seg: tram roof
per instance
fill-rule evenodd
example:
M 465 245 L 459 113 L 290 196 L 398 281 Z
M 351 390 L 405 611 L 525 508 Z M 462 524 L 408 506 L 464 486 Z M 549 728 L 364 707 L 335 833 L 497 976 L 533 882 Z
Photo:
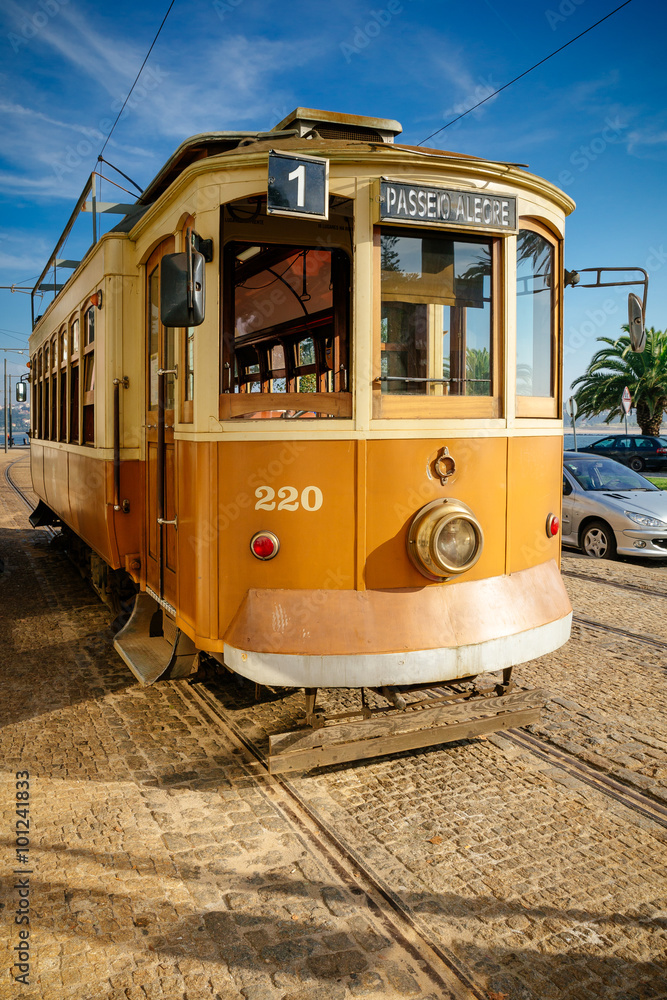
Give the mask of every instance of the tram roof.
M 147 205 L 155 201 L 192 162 L 209 157 L 235 152 L 246 147 L 252 147 L 253 152 L 266 152 L 276 145 L 288 140 L 290 148 L 302 148 L 312 153 L 322 149 L 336 150 L 355 149 L 359 150 L 406 151 L 429 157 L 443 157 L 476 161 L 482 163 L 492 163 L 507 167 L 525 167 L 525 164 L 508 163 L 452 151 L 435 149 L 425 149 L 418 146 L 389 142 L 380 137 L 359 139 L 353 138 L 302 138 L 297 129 L 263 132 L 245 131 L 241 132 L 223 131 L 201 133 L 184 141 L 166 162 L 138 199 L 138 205 Z

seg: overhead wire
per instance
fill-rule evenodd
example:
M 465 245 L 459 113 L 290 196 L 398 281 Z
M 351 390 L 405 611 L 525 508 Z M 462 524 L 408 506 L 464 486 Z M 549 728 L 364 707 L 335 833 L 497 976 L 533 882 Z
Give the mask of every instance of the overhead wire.
M 18 342 L 27 343 L 28 335 L 18 335 L 18 332 L 14 331 L 11 331 L 0 328 L 0 333 L 3 337 L 7 337 L 20 341 Z
M 139 79 L 162 30 L 172 8 L 176 0 L 171 0 L 170 4 L 156 33 L 149 49 L 131 87 L 115 120 L 110 131 L 107 136 L 98 156 L 100 160 L 105 149 L 120 119 L 130 97 Z
M 573 38 L 495 91 L 441 127 L 419 142 L 416 146 L 420 146 L 476 109 L 521 79 L 588 33 L 626 6 L 634 0 L 626 0 L 623 3 L 602 18 Z

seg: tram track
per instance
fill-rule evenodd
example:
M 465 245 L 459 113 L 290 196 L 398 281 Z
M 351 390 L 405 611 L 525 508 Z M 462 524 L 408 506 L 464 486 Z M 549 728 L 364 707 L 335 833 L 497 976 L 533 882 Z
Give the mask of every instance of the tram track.
M 26 456 L 22 456 L 16 459 L 7 465 L 4 470 L 4 477 L 9 487 L 23 502 L 32 512 L 32 505 L 25 494 L 12 478 L 11 473 L 13 466 L 24 460 Z
M 573 623 L 584 627 L 591 628 L 598 631 L 607 632 L 629 640 L 640 642 L 658 649 L 667 650 L 667 640 L 657 639 L 644 633 L 635 632 L 582 616 L 573 615 Z
M 4 477 L 7 484 L 13 492 L 24 504 L 31 514 L 34 508 L 33 504 L 28 498 L 24 491 L 19 487 L 13 479 L 11 473 L 12 468 L 19 463 L 25 460 L 29 456 L 23 455 L 7 465 L 4 470 Z M 41 526 L 52 538 L 56 536 L 56 531 L 51 526 Z
M 396 893 L 385 879 L 324 819 L 320 813 L 299 791 L 294 781 L 280 774 L 269 774 L 264 754 L 254 741 L 230 718 L 214 694 L 201 683 L 190 683 L 187 688 L 178 688 L 178 694 L 190 706 L 196 705 L 212 716 L 218 726 L 222 725 L 231 739 L 238 743 L 262 770 L 258 773 L 253 767 L 248 769 L 254 780 L 260 782 L 268 795 L 290 821 L 333 866 L 346 887 L 356 894 L 364 891 L 370 909 L 383 920 L 388 932 L 417 962 L 438 988 L 447 990 L 437 995 L 447 998 L 473 997 L 477 1000 L 488 1000 L 488 991 L 475 980 L 474 974 L 455 955 L 433 936 L 426 922 Z
M 486 1000 L 487 992 L 476 983 L 474 974 L 433 936 L 427 924 L 392 888 L 379 872 L 370 865 L 300 792 L 296 782 L 280 774 L 269 775 L 265 754 L 254 740 L 235 723 L 214 693 L 202 683 L 195 682 L 179 692 L 186 702 L 197 704 L 242 747 L 251 759 L 250 773 L 259 781 L 297 829 L 308 830 L 317 845 L 329 855 L 334 851 L 340 874 L 348 885 L 360 887 L 366 892 L 370 906 L 377 913 L 388 907 L 396 924 L 393 937 L 398 941 L 411 943 L 410 949 L 415 948 L 415 936 L 420 943 L 422 963 L 427 960 L 433 975 L 440 975 L 439 966 L 444 966 L 469 993 L 480 1000 Z M 496 735 L 598 792 L 627 809 L 667 830 L 667 808 L 644 793 L 611 777 L 544 739 L 520 730 L 509 730 Z
M 667 590 L 662 591 L 655 589 L 643 587 L 636 584 L 630 584 L 582 573 L 572 570 L 561 569 L 562 576 L 580 580 L 587 582 L 593 582 L 618 589 L 628 591 L 646 596 L 654 596 L 663 598 L 667 598 Z
M 22 455 L 7 465 L 4 470 L 4 477 L 7 484 L 12 491 L 24 503 L 28 510 L 32 513 L 34 508 L 33 502 L 29 500 L 24 491 L 16 484 L 11 475 L 11 471 L 14 466 L 28 458 L 28 455 Z M 41 525 L 41 529 L 46 531 L 50 538 L 55 538 L 57 533 L 53 527 L 46 525 Z

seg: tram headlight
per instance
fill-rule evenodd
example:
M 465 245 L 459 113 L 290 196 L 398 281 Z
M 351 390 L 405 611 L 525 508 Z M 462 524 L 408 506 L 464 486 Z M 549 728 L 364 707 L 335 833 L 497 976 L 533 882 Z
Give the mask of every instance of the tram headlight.
M 483 534 L 481 526 L 470 509 L 460 501 L 449 499 L 441 499 L 429 503 L 416 514 L 410 526 L 407 545 L 409 555 L 414 565 L 423 575 L 432 580 L 441 580 L 467 571 L 479 560 L 483 546 Z

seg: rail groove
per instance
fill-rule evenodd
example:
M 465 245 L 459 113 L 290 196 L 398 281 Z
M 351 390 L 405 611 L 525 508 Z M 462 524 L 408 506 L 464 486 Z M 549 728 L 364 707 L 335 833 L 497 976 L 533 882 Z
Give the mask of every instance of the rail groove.
M 17 484 L 13 480 L 11 476 L 11 468 L 19 462 L 24 460 L 26 456 L 22 456 L 8 464 L 4 470 L 4 476 L 7 483 L 13 491 L 24 503 L 32 512 L 32 505 L 25 494 Z
M 236 725 L 214 694 L 203 685 L 196 682 L 189 684 L 187 700 L 192 699 L 202 706 L 251 754 L 264 770 L 263 778 L 269 788 L 277 789 L 290 800 L 290 807 L 285 810 L 296 825 L 301 825 L 303 815 L 343 860 L 358 873 L 362 873 L 367 892 L 372 891 L 368 902 L 373 906 L 373 894 L 381 897 L 399 919 L 402 924 L 419 937 L 429 951 L 477 998 L 486 998 L 486 992 L 476 985 L 472 972 L 466 969 L 456 957 L 433 938 L 427 925 L 393 890 L 389 884 L 345 841 L 301 794 L 294 782 L 279 774 L 269 776 L 265 756 L 253 740 Z M 623 784 L 559 748 L 525 731 L 513 730 L 497 734 L 502 738 L 559 768 L 587 786 L 593 788 L 627 808 L 667 830 L 667 808 L 636 789 Z M 360 885 L 356 877 L 353 884 Z
M 573 623 L 600 631 L 609 632 L 627 639 L 640 642 L 661 649 L 667 650 L 667 641 L 654 638 L 644 633 L 634 632 L 581 616 L 575 615 L 573 618 Z
M 11 475 L 11 468 L 28 457 L 24 455 L 7 465 L 4 471 L 4 477 L 9 487 L 23 502 L 32 514 L 33 508 L 33 503 L 29 500 L 24 492 L 14 481 Z M 50 526 L 45 525 L 40 527 L 47 532 L 52 538 L 56 536 L 56 531 Z
M 321 847 L 330 858 L 333 850 L 339 874 L 351 888 L 363 886 L 370 906 L 380 916 L 379 898 L 389 906 L 399 925 L 393 929 L 393 937 L 428 966 L 428 973 L 440 987 L 447 988 L 442 998 L 464 996 L 459 992 L 462 986 L 474 1000 L 488 1000 L 488 992 L 475 981 L 473 973 L 432 935 L 428 926 L 400 897 L 354 848 L 345 841 L 302 796 L 292 781 L 280 774 L 269 775 L 265 757 L 259 747 L 229 717 L 216 697 L 203 685 L 195 682 L 178 692 L 185 701 L 193 701 L 208 711 L 225 730 L 251 754 L 264 770 L 262 777 L 264 787 L 281 796 L 280 806 L 297 827 L 311 826 Z M 415 937 L 422 943 L 422 952 L 411 942 Z M 445 978 L 438 968 L 440 962 L 449 975 Z M 454 994 L 450 991 L 458 986 Z
M 589 582 L 593 582 L 623 590 L 630 591 L 647 596 L 654 596 L 667 598 L 667 590 L 662 591 L 650 588 L 646 588 L 635 584 L 629 584 L 603 578 L 571 570 L 565 570 L 561 568 L 561 575 Z M 667 551 L 665 557 L 667 560 Z
M 542 759 L 557 766 L 579 780 L 609 796 L 632 810 L 641 814 L 667 829 L 667 808 L 643 793 L 610 777 L 550 743 L 524 731 L 514 730 L 498 734 L 502 738 L 531 752 Z

